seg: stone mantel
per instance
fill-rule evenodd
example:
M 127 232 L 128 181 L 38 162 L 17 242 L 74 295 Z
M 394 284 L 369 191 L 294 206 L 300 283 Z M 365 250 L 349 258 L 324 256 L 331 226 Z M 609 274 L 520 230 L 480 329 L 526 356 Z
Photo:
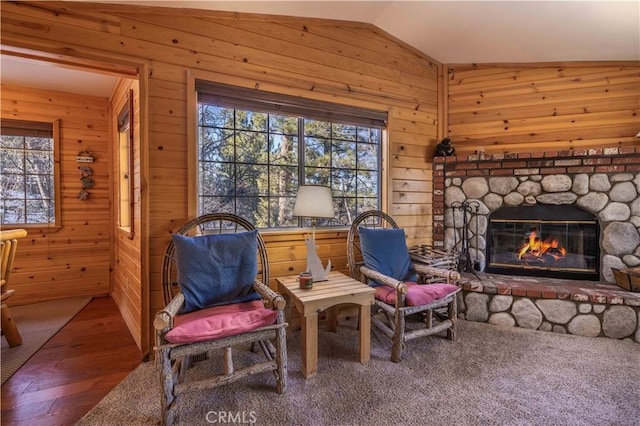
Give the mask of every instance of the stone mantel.
M 503 206 L 537 205 L 575 205 L 597 216 L 600 227 L 601 278 L 609 282 L 615 282 L 610 267 L 624 268 L 640 266 L 640 147 L 621 147 L 615 148 L 478 155 L 463 157 L 435 157 L 434 162 L 433 195 L 434 247 L 453 248 L 455 241 L 460 241 L 462 222 L 450 203 L 476 199 L 480 204 L 480 209 L 469 220 L 470 251 L 472 258 L 484 268 L 488 217 L 494 211 Z

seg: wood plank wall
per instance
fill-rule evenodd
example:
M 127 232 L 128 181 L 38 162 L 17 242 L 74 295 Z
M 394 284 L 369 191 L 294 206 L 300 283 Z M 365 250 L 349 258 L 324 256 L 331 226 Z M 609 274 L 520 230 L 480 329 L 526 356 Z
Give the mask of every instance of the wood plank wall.
M 11 279 L 11 287 L 16 289 L 16 294 L 8 302 L 15 305 L 78 296 L 103 296 L 109 294 L 109 277 L 111 245 L 110 184 L 111 160 L 109 134 L 109 99 L 104 98 L 4 85 L 0 86 L 1 96 L 1 118 L 52 122 L 60 118 L 61 135 L 60 178 L 62 227 L 57 231 L 41 227 L 28 229 L 28 237 L 19 243 Z M 93 153 L 96 159 L 91 165 L 95 186 L 89 190 L 90 198 L 85 201 L 78 200 L 78 193 L 81 189 L 79 165 L 75 160 L 76 154 L 85 149 Z
M 145 290 L 142 284 L 141 232 L 140 177 L 140 91 L 138 81 L 126 78 L 120 78 L 111 97 L 111 120 L 113 132 L 112 137 L 112 156 L 113 160 L 112 175 L 114 180 L 113 189 L 113 227 L 114 237 L 111 288 L 111 295 L 115 301 L 122 315 L 138 346 L 142 349 L 141 332 L 143 321 L 142 307 Z M 134 205 L 132 219 L 132 232 L 127 229 L 120 228 L 118 223 L 119 193 L 119 184 L 117 179 L 120 174 L 119 159 L 117 121 L 118 114 L 127 103 L 130 89 L 133 95 L 133 148 L 134 172 L 132 176 L 134 189 L 131 195 Z
M 384 167 L 388 174 L 381 190 L 385 195 L 386 208 L 407 231 L 409 244 L 429 243 L 432 237 L 431 198 L 431 157 L 438 138 L 438 82 L 439 64 L 392 39 L 373 26 L 311 19 L 273 18 L 199 11 L 82 3 L 30 2 L 11 3 L 1 2 L 2 44 L 108 62 L 148 64 L 149 74 L 142 77 L 149 90 L 140 96 L 148 100 L 148 150 L 141 153 L 149 162 L 148 176 L 142 171 L 142 206 L 148 205 L 148 226 L 140 237 L 148 241 L 149 253 L 142 252 L 141 270 L 148 270 L 151 295 L 148 315 L 152 316 L 163 305 L 158 285 L 162 254 L 172 232 L 188 219 L 188 196 L 187 143 L 187 71 L 194 70 L 208 73 L 212 81 L 388 111 L 389 115 Z M 305 263 L 305 248 L 302 233 L 266 234 L 273 276 L 298 272 Z M 346 231 L 318 233 L 320 255 L 325 260 L 330 257 L 336 268 L 346 270 Z M 147 330 L 139 330 L 143 340 Z
M 640 63 L 582 63 L 558 65 L 502 66 L 449 66 L 447 83 L 448 89 L 448 135 L 454 143 L 458 155 L 472 154 L 477 150 L 488 152 L 529 152 L 534 149 L 538 151 L 552 151 L 585 148 L 594 148 L 638 145 L 640 141 L 635 136 L 640 130 Z

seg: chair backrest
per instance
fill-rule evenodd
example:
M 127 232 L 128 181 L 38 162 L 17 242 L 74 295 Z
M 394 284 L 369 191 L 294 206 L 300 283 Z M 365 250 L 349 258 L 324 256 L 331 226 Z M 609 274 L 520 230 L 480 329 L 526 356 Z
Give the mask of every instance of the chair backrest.
M 0 231 L 1 251 L 0 276 L 1 292 L 3 294 L 7 292 L 7 287 L 10 273 L 13 267 L 18 241 L 18 239 L 26 237 L 28 233 L 23 229 L 14 229 L 10 230 L 6 230 Z
M 383 212 L 376 210 L 369 210 L 358 215 L 354 220 L 349 230 L 347 238 L 347 249 L 348 265 L 351 277 L 364 282 L 360 272 L 360 268 L 363 264 L 362 257 L 362 253 L 358 233 L 358 227 L 375 228 L 399 229 L 399 227 L 392 217 Z
M 250 222 L 236 215 L 229 213 L 210 213 L 195 218 L 188 222 L 175 232 L 178 234 L 188 236 L 193 236 L 230 233 L 235 233 L 251 231 L 256 229 Z M 177 281 L 177 271 L 175 259 L 175 247 L 172 240 L 170 241 L 165 251 L 163 262 L 161 280 L 164 304 L 167 305 L 171 300 L 179 291 L 179 287 Z M 257 237 L 258 248 L 257 253 L 258 274 L 257 279 L 268 286 L 269 276 L 269 267 L 265 244 L 260 234 L 258 232 Z

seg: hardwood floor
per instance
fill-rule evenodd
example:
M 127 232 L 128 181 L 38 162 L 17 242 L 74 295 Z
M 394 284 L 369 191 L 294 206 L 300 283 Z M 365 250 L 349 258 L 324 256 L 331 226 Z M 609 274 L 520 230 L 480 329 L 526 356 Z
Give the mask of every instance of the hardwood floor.
M 73 425 L 94 406 L 134 369 L 141 363 L 141 355 L 112 298 L 95 298 L 51 339 L 1 387 L 1 425 Z

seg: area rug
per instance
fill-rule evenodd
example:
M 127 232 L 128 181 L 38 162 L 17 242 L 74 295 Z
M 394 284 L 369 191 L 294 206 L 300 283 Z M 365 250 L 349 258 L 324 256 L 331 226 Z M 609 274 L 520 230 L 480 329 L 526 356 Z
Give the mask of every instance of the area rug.
M 23 341 L 21 345 L 11 348 L 3 337 L 0 356 L 2 385 L 34 354 L 70 320 L 90 302 L 90 296 L 81 298 L 70 298 L 12 307 L 10 308 L 11 314 L 17 326 Z
M 437 336 L 409 341 L 402 363 L 389 362 L 390 344 L 372 332 L 371 362 L 364 365 L 357 362 L 358 333 L 354 323 L 341 324 L 336 334 L 319 330 L 319 371 L 315 378 L 305 381 L 300 372 L 300 331 L 289 333 L 288 391 L 281 396 L 274 391 L 275 381 L 271 373 L 256 375 L 218 389 L 183 394 L 178 404 L 178 424 L 185 425 L 240 422 L 261 425 L 548 425 L 639 425 L 640 418 L 640 345 L 631 341 L 565 335 L 472 322 L 460 321 L 458 339 L 452 342 Z M 83 418 L 77 425 L 154 425 L 159 423 L 160 413 L 159 378 L 153 361 L 141 365 Z M 207 368 L 206 361 L 197 364 L 188 374 L 200 377 Z M 248 358 L 258 355 L 245 350 L 240 356 Z

